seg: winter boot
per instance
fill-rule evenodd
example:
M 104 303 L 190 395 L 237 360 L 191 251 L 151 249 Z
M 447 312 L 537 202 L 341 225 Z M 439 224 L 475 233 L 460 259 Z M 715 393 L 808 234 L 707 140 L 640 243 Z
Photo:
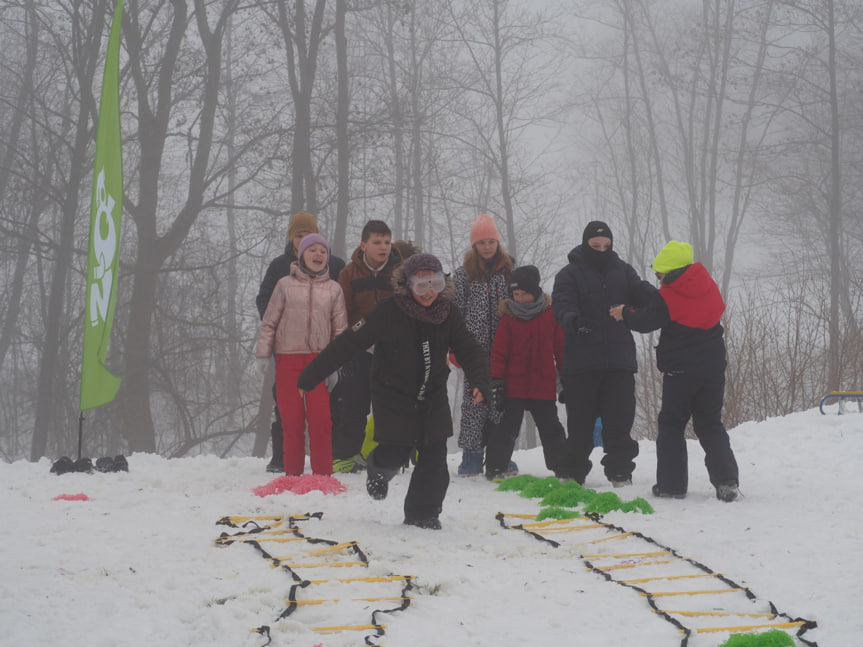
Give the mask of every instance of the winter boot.
M 55 462 L 50 469 L 50 472 L 58 474 L 58 475 L 75 471 L 75 465 L 73 460 L 67 456 L 63 456 Z
M 672 492 L 664 491 L 659 488 L 658 484 L 652 485 L 652 492 L 654 496 L 661 498 L 665 498 L 684 499 L 686 496 L 686 492 Z
M 284 469 L 283 460 L 279 457 L 274 456 L 269 462 L 266 467 L 266 471 L 269 473 L 284 473 Z
M 388 483 L 397 473 L 398 469 L 380 467 L 375 463 L 374 450 L 368 455 L 366 468 L 367 472 L 367 492 L 372 499 L 377 500 L 382 500 L 386 498 L 388 494 Z
M 468 477 L 482 475 L 483 471 L 483 450 L 474 451 L 464 450 L 462 461 L 458 468 L 458 475 Z
M 111 472 L 115 472 L 115 466 L 114 459 L 111 457 L 107 456 L 98 458 L 95 463 L 95 467 L 96 471 L 104 473 Z
M 333 459 L 333 473 L 356 473 L 362 471 L 365 465 L 365 462 L 359 454 L 346 459 Z
M 735 482 L 729 482 L 727 483 L 722 483 L 716 486 L 716 495 L 719 500 L 726 502 L 731 502 L 736 500 L 739 495 L 738 484 Z
M 424 519 L 405 519 L 403 523 L 406 525 L 414 526 L 422 529 L 435 530 L 440 530 L 442 527 L 438 517 L 431 517 Z
M 85 473 L 89 474 L 93 472 L 93 464 L 91 459 L 87 457 L 81 457 L 75 461 L 74 466 L 76 472 Z
M 631 476 L 625 475 L 614 475 L 609 477 L 609 481 L 614 488 L 619 488 L 627 486 L 632 485 L 632 481 Z

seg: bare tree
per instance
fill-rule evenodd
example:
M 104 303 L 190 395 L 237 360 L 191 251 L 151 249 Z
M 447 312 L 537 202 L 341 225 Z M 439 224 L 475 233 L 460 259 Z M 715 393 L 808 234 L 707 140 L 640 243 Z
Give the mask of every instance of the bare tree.
M 75 2 L 63 6 L 72 22 L 72 32 L 80 35 L 81 41 L 76 45 L 82 55 L 72 59 L 76 84 L 81 100 L 73 107 L 74 121 L 68 159 L 63 160 L 69 164 L 60 201 L 60 230 L 51 276 L 37 389 L 34 430 L 30 458 L 35 461 L 46 454 L 49 433 L 59 427 L 56 415 L 57 387 L 60 363 L 61 343 L 65 336 L 61 334 L 65 314 L 67 285 L 73 255 L 75 227 L 80 205 L 80 193 L 86 173 L 92 123 L 95 113 L 95 103 L 90 89 L 99 63 L 99 46 L 105 26 L 107 2 L 94 2 L 90 16 L 85 16 Z

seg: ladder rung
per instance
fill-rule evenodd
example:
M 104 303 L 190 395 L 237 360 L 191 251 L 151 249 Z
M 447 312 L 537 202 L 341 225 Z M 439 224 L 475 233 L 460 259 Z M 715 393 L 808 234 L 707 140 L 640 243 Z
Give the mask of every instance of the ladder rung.
M 385 629 L 387 625 L 345 625 L 341 626 L 334 626 L 312 627 L 310 630 L 321 633 L 334 633 L 342 631 L 360 631 Z
M 621 583 L 626 584 L 642 583 L 651 581 L 672 580 L 689 579 L 711 577 L 718 577 L 714 574 L 705 573 L 703 574 L 680 575 L 674 576 L 660 576 L 644 578 L 640 578 L 624 580 L 620 580 Z
M 385 596 L 381 597 L 353 598 L 312 599 L 285 600 L 289 604 L 296 604 L 297 606 L 310 605 L 318 605 L 330 602 L 334 603 L 349 602 L 366 602 L 389 601 L 398 601 L 413 600 L 413 597 L 397 596 Z
M 346 578 L 311 580 L 308 581 L 313 584 L 319 584 L 335 582 L 343 583 L 362 582 L 378 583 L 382 582 L 403 581 L 401 580 L 408 581 L 416 578 L 412 575 L 395 575 L 393 576 L 365 577 Z
M 758 629 L 769 629 L 790 628 L 800 626 L 806 623 L 800 621 L 784 623 L 755 625 L 730 627 L 702 628 L 696 630 L 697 633 L 707 633 L 728 632 L 732 633 L 737 632 L 746 632 Z
M 329 568 L 327 567 L 337 568 L 341 567 L 368 566 L 367 562 L 337 562 L 305 563 L 287 563 L 283 560 L 288 558 L 273 558 L 279 561 L 279 566 L 283 566 L 291 569 L 304 568 Z
M 672 592 L 664 592 L 642 593 L 643 596 L 660 597 L 694 595 L 725 594 L 724 593 L 742 592 L 746 589 L 738 588 L 728 588 L 730 589 L 708 590 Z
M 741 617 L 756 617 L 775 618 L 777 614 L 769 613 L 750 613 L 740 612 L 718 611 L 691 611 L 659 609 L 650 609 L 655 613 L 663 613 L 673 615 L 679 615 L 695 617 L 714 616 L 720 616 L 724 617 L 728 616 Z
M 624 532 L 626 533 L 621 533 L 608 537 L 598 539 L 586 542 L 586 543 L 591 544 L 595 544 L 616 539 L 625 538 L 634 534 L 633 532 Z
M 601 571 L 606 571 L 637 568 L 648 566 L 663 565 L 679 561 L 681 561 L 681 558 L 674 558 L 666 560 L 661 560 L 631 564 L 620 564 L 598 567 L 596 568 Z
M 622 554 L 584 554 L 580 556 L 585 559 L 624 559 L 640 557 L 657 557 L 671 554 L 671 551 L 658 551 L 656 552 Z

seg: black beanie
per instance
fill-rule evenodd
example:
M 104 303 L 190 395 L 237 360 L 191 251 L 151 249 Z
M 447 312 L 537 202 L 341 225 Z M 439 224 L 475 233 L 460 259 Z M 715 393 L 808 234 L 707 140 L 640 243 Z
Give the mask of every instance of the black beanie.
M 509 292 L 511 296 L 514 289 L 518 289 L 523 290 L 533 295 L 535 299 L 539 299 L 543 294 L 540 284 L 540 273 L 537 267 L 530 265 L 526 265 L 515 268 L 512 272 L 509 287 Z
M 585 228 L 582 241 L 583 245 L 588 246 L 588 242 L 591 238 L 598 237 L 606 237 L 613 241 L 613 236 L 611 231 L 607 224 L 601 221 L 591 221 Z

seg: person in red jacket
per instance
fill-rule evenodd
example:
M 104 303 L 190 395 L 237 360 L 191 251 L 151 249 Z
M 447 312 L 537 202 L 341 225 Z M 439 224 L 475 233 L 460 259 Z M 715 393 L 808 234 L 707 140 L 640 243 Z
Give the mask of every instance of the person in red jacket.
M 535 266 L 525 265 L 513 270 L 509 286 L 511 298 L 501 300 L 499 304 L 500 317 L 491 351 L 491 367 L 493 406 L 503 412 L 501 421 L 488 438 L 486 452 L 486 478 L 491 480 L 505 476 L 521 426 L 525 409 L 530 412 L 537 426 L 543 449 L 546 466 L 555 473 L 566 443 L 565 432 L 557 414 L 557 388 L 559 369 L 563 361 L 564 333 L 556 321 L 551 308 L 551 298 L 544 294 L 540 286 L 540 272 Z
M 685 428 L 691 416 L 694 432 L 705 452 L 705 465 L 718 499 L 729 502 L 738 498 L 738 468 L 728 434 L 721 419 L 725 382 L 726 354 L 723 328 L 720 322 L 725 305 L 718 287 L 703 265 L 694 261 L 691 246 L 686 242 L 670 241 L 657 256 L 652 266 L 662 286 L 644 307 L 617 306 L 610 308 L 610 315 L 639 333 L 661 329 L 656 352 L 658 369 L 663 373 L 662 404 L 658 419 L 657 456 L 657 482 L 653 487 L 653 494 L 658 497 L 682 498 L 686 496 L 688 485 L 688 464 Z

